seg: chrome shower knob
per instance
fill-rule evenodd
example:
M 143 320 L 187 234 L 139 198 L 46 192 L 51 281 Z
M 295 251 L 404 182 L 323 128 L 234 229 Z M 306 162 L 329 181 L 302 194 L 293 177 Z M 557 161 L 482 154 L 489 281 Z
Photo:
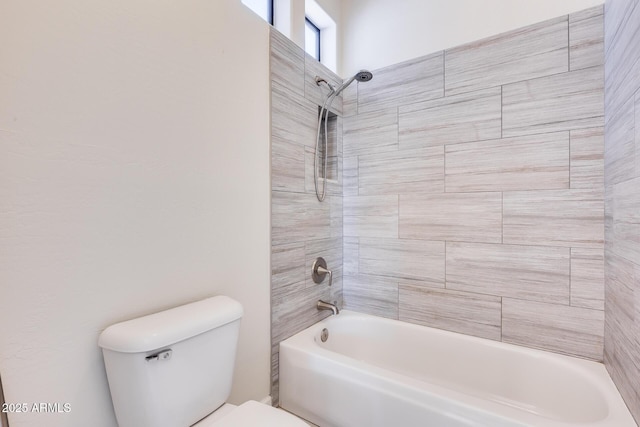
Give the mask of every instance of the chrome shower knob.
M 314 262 L 312 266 L 312 278 L 314 282 L 319 284 L 324 280 L 327 274 L 329 275 L 329 282 L 328 286 L 332 286 L 332 271 L 327 268 L 327 264 L 323 257 L 318 257 Z

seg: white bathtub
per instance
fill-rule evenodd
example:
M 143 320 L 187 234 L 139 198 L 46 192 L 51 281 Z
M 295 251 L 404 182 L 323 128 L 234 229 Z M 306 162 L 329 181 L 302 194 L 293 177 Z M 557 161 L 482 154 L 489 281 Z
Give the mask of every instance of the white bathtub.
M 632 427 L 636 425 L 602 364 L 579 359 L 352 312 L 346 310 L 295 335 L 280 343 L 280 406 L 322 427 L 455 427 L 482 426 L 486 427 L 521 426 L 551 427 L 588 426 Z M 328 340 L 323 343 L 320 338 L 323 327 L 329 330 Z

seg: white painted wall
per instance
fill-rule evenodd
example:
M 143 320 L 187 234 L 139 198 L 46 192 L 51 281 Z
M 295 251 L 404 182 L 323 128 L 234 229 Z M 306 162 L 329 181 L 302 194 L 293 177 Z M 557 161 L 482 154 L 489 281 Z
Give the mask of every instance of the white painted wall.
M 71 414 L 10 414 L 10 426 L 115 426 L 102 358 L 97 343 L 99 333 L 110 324 L 216 294 L 226 294 L 240 301 L 245 308 L 232 402 L 263 398 L 269 393 L 270 253 L 269 105 L 268 26 L 236 0 L 141 1 L 137 0 L 83 1 L 3 0 L 0 4 L 0 368 L 7 402 L 70 402 Z
M 343 0 L 342 11 L 342 58 L 340 72 L 342 76 L 349 76 L 361 69 L 376 69 L 507 31 L 603 3 L 603 0 L 400 0 Z

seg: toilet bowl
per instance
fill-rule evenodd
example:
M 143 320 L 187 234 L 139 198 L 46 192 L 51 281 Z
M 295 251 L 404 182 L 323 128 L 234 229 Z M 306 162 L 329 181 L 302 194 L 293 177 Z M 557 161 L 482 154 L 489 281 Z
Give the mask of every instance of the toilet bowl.
M 240 321 L 243 313 L 242 306 L 232 299 L 224 296 L 218 296 L 113 325 L 102 331 L 98 343 L 102 350 L 113 404 L 119 427 L 308 427 L 306 423 L 285 411 L 254 401 L 249 401 L 237 407 L 226 403 L 231 391 Z

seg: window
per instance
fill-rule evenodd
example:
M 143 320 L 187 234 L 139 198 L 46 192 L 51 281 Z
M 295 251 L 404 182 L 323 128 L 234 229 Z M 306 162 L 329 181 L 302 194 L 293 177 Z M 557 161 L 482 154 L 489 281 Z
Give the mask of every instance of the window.
M 320 28 L 313 23 L 308 17 L 305 17 L 305 51 L 319 61 L 321 61 L 321 32 Z
M 273 6 L 274 0 L 242 0 L 242 3 L 253 11 L 261 17 L 272 26 L 274 22 L 273 15 L 274 8 Z
M 326 11 L 318 4 L 316 0 L 304 0 L 305 7 L 304 11 L 305 23 L 305 42 L 304 40 L 305 51 L 331 70 L 336 71 L 337 31 L 336 23 Z

